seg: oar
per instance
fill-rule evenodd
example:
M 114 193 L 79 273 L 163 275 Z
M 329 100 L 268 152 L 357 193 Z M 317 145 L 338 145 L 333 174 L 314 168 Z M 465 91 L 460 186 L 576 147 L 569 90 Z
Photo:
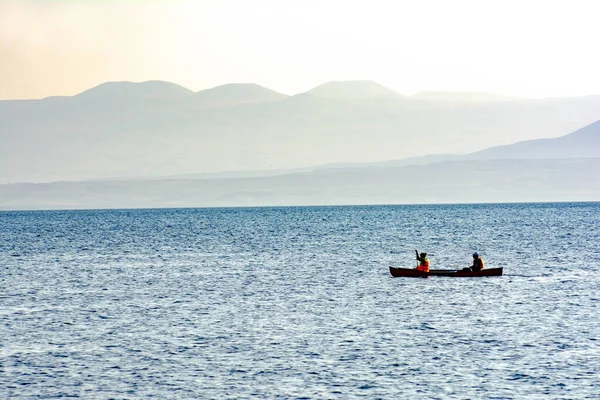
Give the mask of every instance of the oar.
M 419 261 L 417 257 L 416 263 L 416 267 L 417 266 L 416 268 L 417 270 L 420 264 L 419 263 Z M 417 249 L 416 248 L 415 251 L 417 256 L 418 258 L 419 254 Z

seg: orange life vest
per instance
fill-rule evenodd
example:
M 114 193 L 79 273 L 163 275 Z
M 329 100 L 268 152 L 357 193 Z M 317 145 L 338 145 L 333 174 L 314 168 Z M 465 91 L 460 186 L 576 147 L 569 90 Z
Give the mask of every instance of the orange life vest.
M 430 262 L 428 258 L 426 258 L 421 261 L 420 260 L 420 264 L 417 268 L 417 270 L 425 272 L 429 272 L 430 268 Z
M 477 259 L 481 262 L 480 263 L 476 263 L 476 264 L 480 264 L 478 265 L 474 265 L 473 269 L 476 270 L 480 271 L 480 270 L 484 269 L 484 262 L 482 258 L 480 257 Z M 479 265 L 482 267 L 479 269 L 478 270 Z

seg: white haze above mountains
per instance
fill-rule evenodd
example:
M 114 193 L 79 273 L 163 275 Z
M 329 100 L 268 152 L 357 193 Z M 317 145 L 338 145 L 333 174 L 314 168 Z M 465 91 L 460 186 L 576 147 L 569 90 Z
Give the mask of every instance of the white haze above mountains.
M 0 209 L 27 209 L 238 206 L 545 201 L 600 201 L 600 96 L 536 100 L 516 99 L 475 92 L 425 92 L 408 98 L 370 81 L 330 82 L 293 97 L 253 84 L 229 84 L 195 93 L 172 83 L 155 81 L 140 83 L 121 82 L 103 84 L 76 96 L 0 102 L 0 184 Z
M 600 119 L 600 96 L 546 99 L 514 99 L 483 93 L 424 92 L 408 98 L 371 81 L 329 82 L 300 95 L 288 96 L 254 84 L 229 84 L 195 93 L 175 84 L 159 81 L 141 83 L 121 82 L 106 83 L 72 97 L 54 97 L 38 100 L 0 101 L 0 183 L 148 177 L 240 171 L 274 171 L 304 168 L 327 164 L 372 163 L 433 154 L 467 154 L 495 146 L 541 138 L 552 138 L 565 135 Z

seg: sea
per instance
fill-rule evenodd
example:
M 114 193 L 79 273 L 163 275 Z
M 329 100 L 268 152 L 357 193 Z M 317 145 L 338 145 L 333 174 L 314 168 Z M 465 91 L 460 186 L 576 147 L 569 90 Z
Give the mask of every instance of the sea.
M 0 399 L 44 399 L 65 398 L 114 399 L 600 399 L 600 203 L 545 203 L 533 204 L 412 205 L 318 207 L 154 209 L 0 212 Z M 415 249 L 428 253 L 433 269 L 455 269 L 471 265 L 474 250 L 482 256 L 487 268 L 504 267 L 504 276 L 483 278 L 392 278 L 389 266 L 415 268 Z

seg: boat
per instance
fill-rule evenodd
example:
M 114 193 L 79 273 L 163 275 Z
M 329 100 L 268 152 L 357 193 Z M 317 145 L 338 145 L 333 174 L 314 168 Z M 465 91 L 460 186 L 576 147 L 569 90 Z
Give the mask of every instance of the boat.
M 446 270 L 432 269 L 428 272 L 424 272 L 419 270 L 406 268 L 398 268 L 389 266 L 390 272 L 393 277 L 424 277 L 435 276 L 458 277 L 477 277 L 500 276 L 503 274 L 503 268 L 486 268 L 480 271 L 460 270 Z

